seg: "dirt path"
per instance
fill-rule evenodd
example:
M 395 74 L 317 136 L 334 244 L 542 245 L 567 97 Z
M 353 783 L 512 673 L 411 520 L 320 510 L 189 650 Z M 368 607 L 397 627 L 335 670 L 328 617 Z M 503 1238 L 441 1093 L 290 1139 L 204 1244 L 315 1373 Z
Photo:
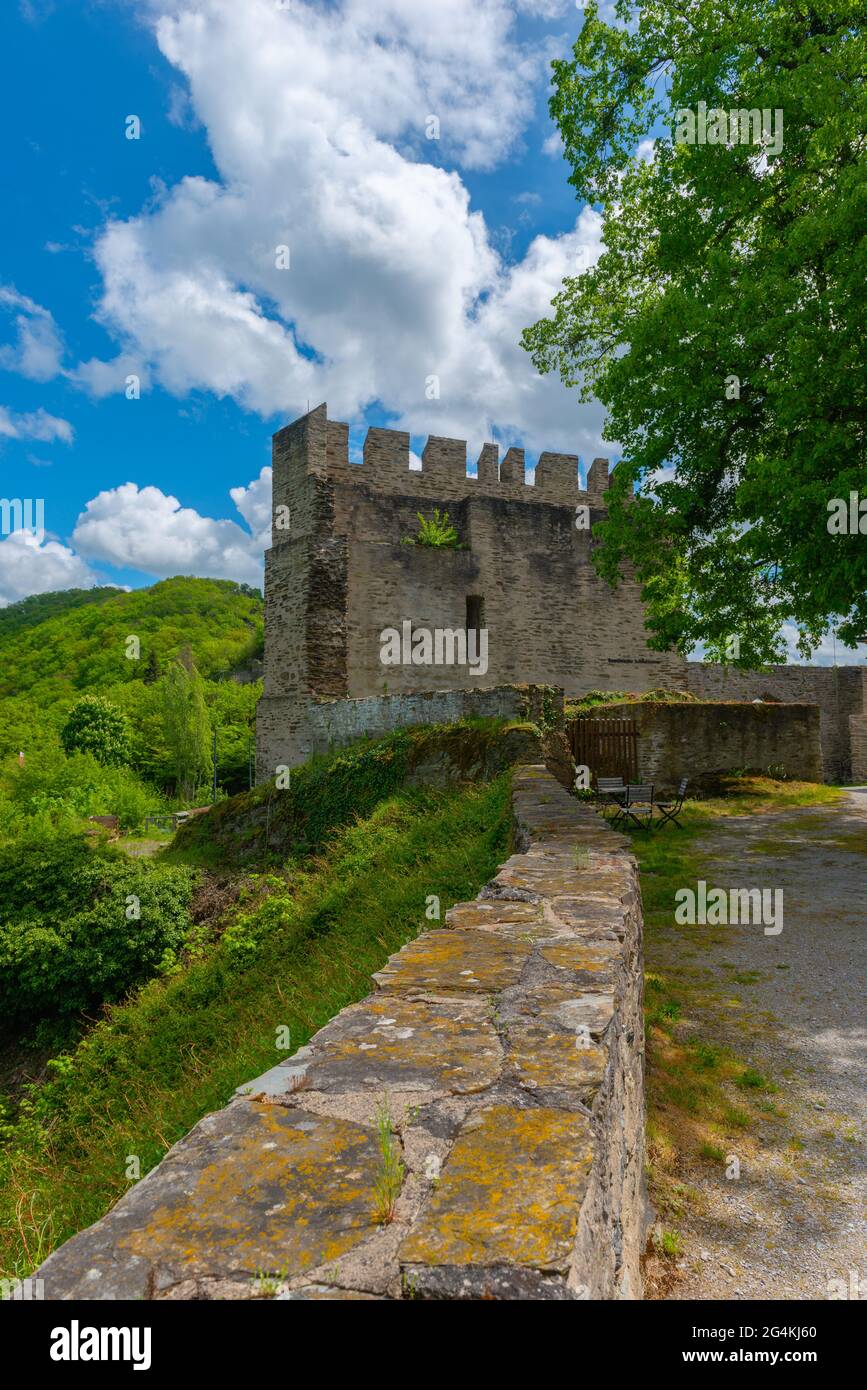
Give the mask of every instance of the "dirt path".
M 143 840 L 125 841 L 121 840 L 117 842 L 119 848 L 131 858 L 152 857 L 169 842 L 165 840 Z
M 778 1087 L 757 1130 L 743 1137 L 740 1178 L 727 1179 L 721 1167 L 688 1173 L 696 1199 L 685 1219 L 683 1253 L 669 1299 L 764 1298 L 768 1299 L 867 1298 L 867 1162 L 864 1155 L 867 1108 L 867 787 L 849 792 L 840 806 L 808 808 L 720 821 L 696 845 L 708 886 L 783 888 L 785 921 L 780 935 L 765 935 L 762 926 L 728 926 L 701 941 L 701 968 L 710 980 L 709 1001 L 695 1021 L 701 1035 L 735 1047 Z

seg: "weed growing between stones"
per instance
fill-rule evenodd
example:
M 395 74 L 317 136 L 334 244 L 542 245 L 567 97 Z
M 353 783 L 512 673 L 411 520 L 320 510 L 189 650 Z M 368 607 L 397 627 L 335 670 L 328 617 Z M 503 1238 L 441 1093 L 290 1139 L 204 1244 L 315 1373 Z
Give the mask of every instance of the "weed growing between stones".
M 393 1128 L 387 1095 L 377 1107 L 376 1120 L 381 1163 L 375 1186 L 377 1224 L 382 1226 L 390 1224 L 394 1218 L 395 1204 L 400 1193 L 405 1175 L 405 1167 L 399 1156 L 399 1142 Z

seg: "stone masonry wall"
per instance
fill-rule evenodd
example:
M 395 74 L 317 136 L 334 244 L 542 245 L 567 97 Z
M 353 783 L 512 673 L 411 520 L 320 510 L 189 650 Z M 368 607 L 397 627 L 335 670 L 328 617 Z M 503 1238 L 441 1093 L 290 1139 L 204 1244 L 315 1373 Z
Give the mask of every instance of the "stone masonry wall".
M 772 704 L 759 705 L 717 702 L 673 704 L 641 701 L 600 707 L 592 713 L 601 719 L 608 715 L 635 719 L 638 731 L 637 761 L 640 780 L 653 783 L 658 791 L 672 791 L 684 777 L 695 787 L 715 780 L 716 775 L 736 769 L 766 770 L 771 767 L 783 767 L 790 778 L 821 782 L 820 712 L 815 706 Z
M 850 716 L 851 755 L 852 759 L 851 772 L 853 782 L 863 784 L 867 783 L 867 714 Z
M 247 1298 L 261 1295 L 256 1273 L 280 1271 L 282 1299 L 604 1299 L 641 1297 L 640 1256 L 645 1242 L 642 926 L 636 867 L 625 840 L 566 792 L 541 766 L 524 766 L 514 774 L 515 852 L 474 901 L 452 907 L 444 926 L 422 931 L 376 975 L 377 991 L 339 1014 L 294 1056 L 241 1089 L 226 1108 L 205 1118 L 99 1222 L 52 1253 L 40 1270 L 47 1299 Z M 382 1163 L 375 1125 L 387 1106 L 405 1172 L 390 1224 L 379 1224 L 375 1194 Z
M 853 778 L 850 718 L 854 715 L 867 714 L 867 667 L 774 666 L 763 672 L 750 672 L 731 667 L 689 662 L 686 669 L 686 690 L 704 699 L 747 701 L 762 699 L 818 705 L 821 712 L 820 725 L 822 779 L 829 782 L 846 782 Z
M 516 686 L 455 690 L 339 700 L 263 697 L 257 710 L 257 774 L 260 781 L 273 776 L 278 766 L 294 767 L 315 754 L 339 748 L 363 737 L 380 737 L 399 728 L 455 722 L 464 718 L 511 718 L 563 725 L 563 693 L 546 686 Z
M 587 506 L 591 524 L 603 518 L 609 463 L 597 458 L 589 469 L 587 490 L 580 488 L 577 457 L 546 453 L 539 458 L 533 487 L 525 483 L 523 450 L 510 450 L 500 463 L 496 445 L 484 445 L 475 476 L 468 475 L 466 443 L 432 436 L 422 454 L 422 471 L 410 470 L 409 435 L 375 428 L 368 431 L 361 465 L 348 462 L 348 426 L 328 420 L 324 404 L 273 436 L 274 524 L 266 564 L 265 697 L 290 694 L 360 697 L 451 688 L 474 683 L 467 669 L 450 666 L 382 666 L 379 633 L 408 619 L 415 628 L 466 629 L 468 598 L 483 600 L 483 625 L 488 633 L 488 669 L 481 678 L 486 685 L 538 682 L 562 686 L 569 695 L 591 688 L 621 689 L 625 670 L 635 690 L 683 680 L 683 659 L 647 649 L 639 587 L 628 579 L 615 591 L 597 577 L 590 560 L 590 531 L 576 528 L 576 506 Z M 433 550 L 403 543 L 418 532 L 418 511 L 430 517 L 435 507 L 447 510 L 465 548 Z

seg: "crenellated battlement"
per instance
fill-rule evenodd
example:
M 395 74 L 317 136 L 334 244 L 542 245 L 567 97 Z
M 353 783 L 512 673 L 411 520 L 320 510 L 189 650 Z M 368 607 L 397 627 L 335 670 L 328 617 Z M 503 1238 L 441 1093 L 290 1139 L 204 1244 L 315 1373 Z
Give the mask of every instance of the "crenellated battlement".
M 351 484 L 379 494 L 456 502 L 480 496 L 537 504 L 603 507 L 609 472 L 609 460 L 597 457 L 589 468 L 586 490 L 580 483 L 577 455 L 549 452 L 540 454 L 533 483 L 528 480 L 523 449 L 510 447 L 501 458 L 498 444 L 485 442 L 470 474 L 467 443 L 461 440 L 431 435 L 421 454 L 421 469 L 411 467 L 409 432 L 370 426 L 365 439 L 360 464 L 349 461 L 349 425 L 329 420 L 325 403 L 273 435 L 274 501 L 301 507 L 304 480 L 313 477 L 322 483 Z

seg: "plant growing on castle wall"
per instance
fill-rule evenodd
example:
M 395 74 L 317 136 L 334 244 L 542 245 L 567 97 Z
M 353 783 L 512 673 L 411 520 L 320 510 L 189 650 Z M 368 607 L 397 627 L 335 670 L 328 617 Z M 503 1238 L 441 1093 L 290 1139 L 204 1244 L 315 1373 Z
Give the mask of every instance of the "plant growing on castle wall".
M 427 518 L 418 512 L 419 530 L 415 537 L 405 538 L 404 543 L 436 548 L 446 548 L 457 549 L 460 545 L 458 532 L 450 522 L 447 512 L 440 513 L 439 508 L 434 508 L 433 518 Z
M 596 569 L 614 584 L 630 562 L 641 582 L 653 647 L 690 651 L 703 640 L 707 659 L 751 668 L 784 658 L 783 623 L 795 623 L 806 656 L 832 627 L 851 646 L 867 631 L 867 549 L 863 527 L 833 532 L 828 516 L 835 499 L 864 498 L 864 461 L 867 454 L 867 218 L 867 88 L 863 81 L 867 52 L 863 4 L 803 5 L 796 0 L 693 0 L 687 8 L 616 0 L 614 23 L 603 22 L 597 0 L 590 0 L 572 56 L 554 61 L 551 115 L 559 128 L 577 196 L 603 211 L 602 252 L 592 267 L 565 280 L 549 315 L 524 331 L 523 342 L 539 371 L 552 372 L 606 406 L 605 437 L 620 441 L 623 460 L 612 476 L 607 519 L 594 526 Z M 738 653 L 726 651 L 730 633 L 741 634 Z

